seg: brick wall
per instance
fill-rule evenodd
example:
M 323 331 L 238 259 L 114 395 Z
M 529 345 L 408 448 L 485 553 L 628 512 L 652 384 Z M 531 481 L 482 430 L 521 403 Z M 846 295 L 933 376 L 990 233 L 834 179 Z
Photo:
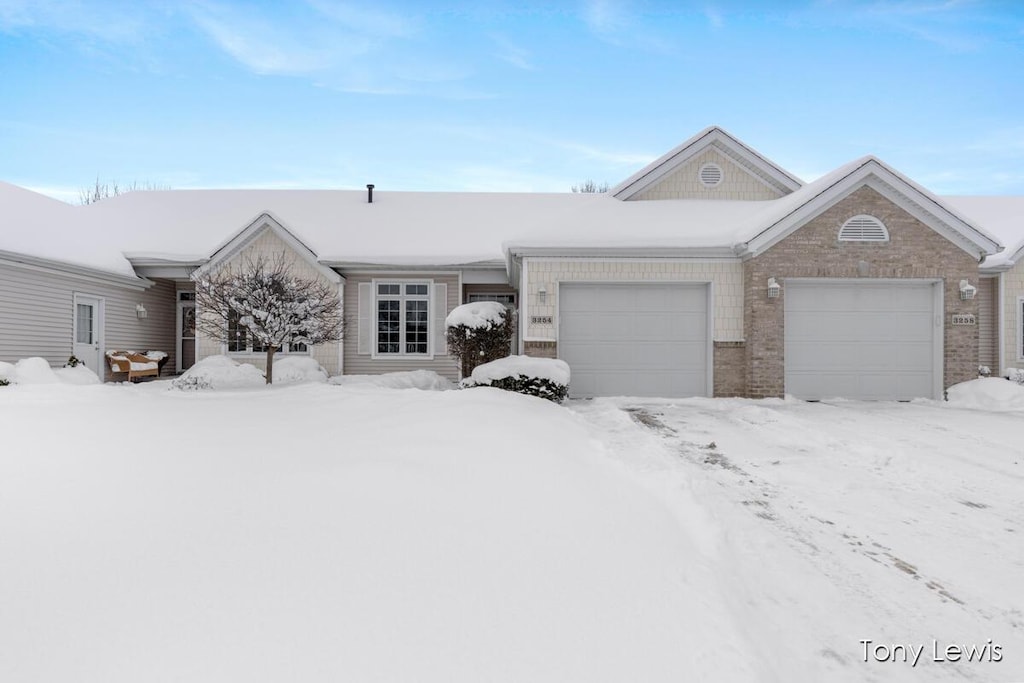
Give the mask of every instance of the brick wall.
M 557 358 L 557 342 L 545 341 L 526 341 L 524 344 L 524 355 L 541 358 Z
M 714 397 L 744 396 L 746 392 L 746 351 L 744 342 L 714 342 L 714 370 Z
M 977 301 L 960 301 L 959 281 L 965 278 L 977 286 L 978 276 L 977 260 L 872 189 L 863 186 L 760 255 L 744 263 L 746 394 L 752 397 L 782 396 L 784 389 L 784 329 L 785 279 L 803 277 L 861 278 L 931 278 L 944 280 L 944 388 L 977 376 L 978 354 L 978 326 L 952 326 L 949 319 L 953 313 L 978 313 Z M 847 219 L 857 214 L 869 214 L 881 220 L 889 230 L 890 241 L 886 243 L 838 242 L 838 230 Z M 776 277 L 783 288 L 778 299 L 767 299 L 766 290 L 768 277 Z

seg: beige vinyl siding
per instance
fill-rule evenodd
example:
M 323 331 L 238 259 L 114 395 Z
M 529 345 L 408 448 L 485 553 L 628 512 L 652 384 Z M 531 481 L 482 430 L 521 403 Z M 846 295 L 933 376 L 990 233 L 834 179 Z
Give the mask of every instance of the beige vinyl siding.
M 165 373 L 174 369 L 174 284 L 165 281 L 143 290 L 77 277 L 54 270 L 0 263 L 0 360 L 11 362 L 34 356 L 44 357 L 53 367 L 61 367 L 72 354 L 73 299 L 75 292 L 101 298 L 104 302 L 103 349 L 162 350 L 170 355 Z M 136 306 L 140 302 L 146 307 L 149 316 L 143 320 L 137 319 Z M 105 380 L 119 379 L 105 371 Z
M 431 370 L 453 381 L 458 380 L 458 366 L 454 358 L 448 355 L 435 355 L 433 359 L 413 358 L 375 358 L 370 354 L 357 353 L 358 331 L 358 292 L 360 283 L 368 283 L 374 280 L 426 280 L 447 285 L 447 313 L 460 304 L 459 279 L 457 274 L 407 273 L 345 273 L 346 280 L 344 298 L 346 329 L 344 344 L 344 374 L 379 374 L 422 369 Z M 433 309 L 430 313 L 431 325 L 436 317 Z
M 176 364 L 176 287 L 173 281 L 159 279 L 152 287 L 143 292 L 117 289 L 105 296 L 105 350 L 112 349 L 137 351 L 143 353 L 150 350 L 162 351 L 168 354 L 168 359 L 162 370 L 163 375 L 173 374 Z M 144 320 L 137 317 L 136 307 L 141 302 L 147 310 L 147 316 Z M 123 375 L 112 375 L 112 379 L 125 379 Z
M 979 341 L 979 364 L 988 367 L 994 374 L 998 374 L 999 370 L 998 337 L 998 313 L 999 309 L 998 292 L 998 277 L 993 277 L 979 278 L 979 283 L 977 295 L 979 311 L 978 315 Z
M 709 148 L 641 192 L 634 196 L 631 200 L 696 199 L 742 200 L 771 200 L 782 196 L 782 192 L 771 187 L 757 177 L 754 173 L 713 148 Z M 722 170 L 723 178 L 720 184 L 710 188 L 702 185 L 698 176 L 701 166 L 707 163 L 717 164 Z
M 1024 368 L 1024 349 L 1021 348 L 1024 323 L 1024 314 L 1021 309 L 1021 297 L 1024 297 L 1024 257 L 1002 275 L 1003 281 L 1004 347 L 1003 369 L 1012 368 Z

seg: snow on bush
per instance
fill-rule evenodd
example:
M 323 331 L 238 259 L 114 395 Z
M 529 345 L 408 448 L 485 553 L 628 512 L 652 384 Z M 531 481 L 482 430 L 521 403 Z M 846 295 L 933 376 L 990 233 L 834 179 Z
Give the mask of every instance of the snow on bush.
M 82 385 L 102 384 L 97 374 L 80 362 L 74 366 L 67 366 L 53 371 L 60 381 L 67 384 Z
M 981 378 L 957 384 L 947 389 L 948 405 L 959 408 L 967 408 L 994 411 L 1024 411 L 1024 385 L 1015 383 L 1002 378 Z
M 483 301 L 464 304 L 455 308 L 446 318 L 446 339 L 449 353 L 460 361 L 462 376 L 469 376 L 477 365 L 503 358 L 508 354 L 514 329 L 513 317 L 503 304 L 491 301 Z
M 453 309 L 446 318 L 445 324 L 447 328 L 463 326 L 473 329 L 488 329 L 503 322 L 507 313 L 506 305 L 493 301 L 481 301 L 460 305 Z
M 0 385 L 14 384 L 23 385 L 56 384 L 72 384 L 77 385 L 100 384 L 100 379 L 94 372 L 81 363 L 73 367 L 66 367 L 54 370 L 44 358 L 38 356 L 19 360 L 14 364 L 0 361 Z
M 241 364 L 224 355 L 206 357 L 194 365 L 182 375 L 171 382 L 173 388 L 181 390 L 220 390 L 264 386 L 266 381 L 263 372 L 251 364 Z
M 510 356 L 477 366 L 473 371 L 471 377 L 462 381 L 462 387 L 489 386 L 548 399 L 559 403 L 566 398 L 570 377 L 570 367 L 562 360 L 521 356 Z
M 308 356 L 283 356 L 274 361 L 274 373 L 275 383 L 326 382 L 329 373 L 315 360 Z
M 360 386 L 396 389 L 416 389 L 428 391 L 442 391 L 454 389 L 455 385 L 451 381 L 432 371 L 422 370 L 389 373 L 377 375 L 348 375 L 331 377 L 328 383 L 347 387 Z
M 1007 369 L 1007 379 L 1014 382 L 1018 384 L 1024 385 L 1024 369 L 1012 368 Z

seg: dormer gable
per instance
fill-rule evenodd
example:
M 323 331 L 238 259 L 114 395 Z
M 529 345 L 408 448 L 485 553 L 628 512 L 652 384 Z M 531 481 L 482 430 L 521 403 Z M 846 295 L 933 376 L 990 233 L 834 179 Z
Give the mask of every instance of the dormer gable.
M 765 200 L 777 199 L 799 189 L 804 183 L 718 126 L 712 126 L 702 131 L 653 162 L 610 190 L 611 195 L 621 200 L 698 199 Z

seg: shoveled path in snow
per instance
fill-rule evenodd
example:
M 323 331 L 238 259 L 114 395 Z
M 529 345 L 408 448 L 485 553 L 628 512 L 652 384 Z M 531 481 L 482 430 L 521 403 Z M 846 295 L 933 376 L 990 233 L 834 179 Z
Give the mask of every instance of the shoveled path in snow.
M 789 400 L 700 399 L 678 400 L 598 399 L 567 404 L 606 442 L 608 452 L 672 505 L 675 499 L 690 509 L 678 513 L 717 560 L 717 578 L 734 618 L 745 626 L 748 645 L 765 681 L 1024 681 L 1024 414 L 958 410 L 936 402 L 906 404 L 845 402 L 811 403 Z M 874 661 L 877 644 L 925 647 L 917 666 L 902 661 Z M 941 655 L 949 644 L 979 647 L 985 661 L 934 662 L 935 640 Z M 704 512 L 688 519 L 695 499 Z

